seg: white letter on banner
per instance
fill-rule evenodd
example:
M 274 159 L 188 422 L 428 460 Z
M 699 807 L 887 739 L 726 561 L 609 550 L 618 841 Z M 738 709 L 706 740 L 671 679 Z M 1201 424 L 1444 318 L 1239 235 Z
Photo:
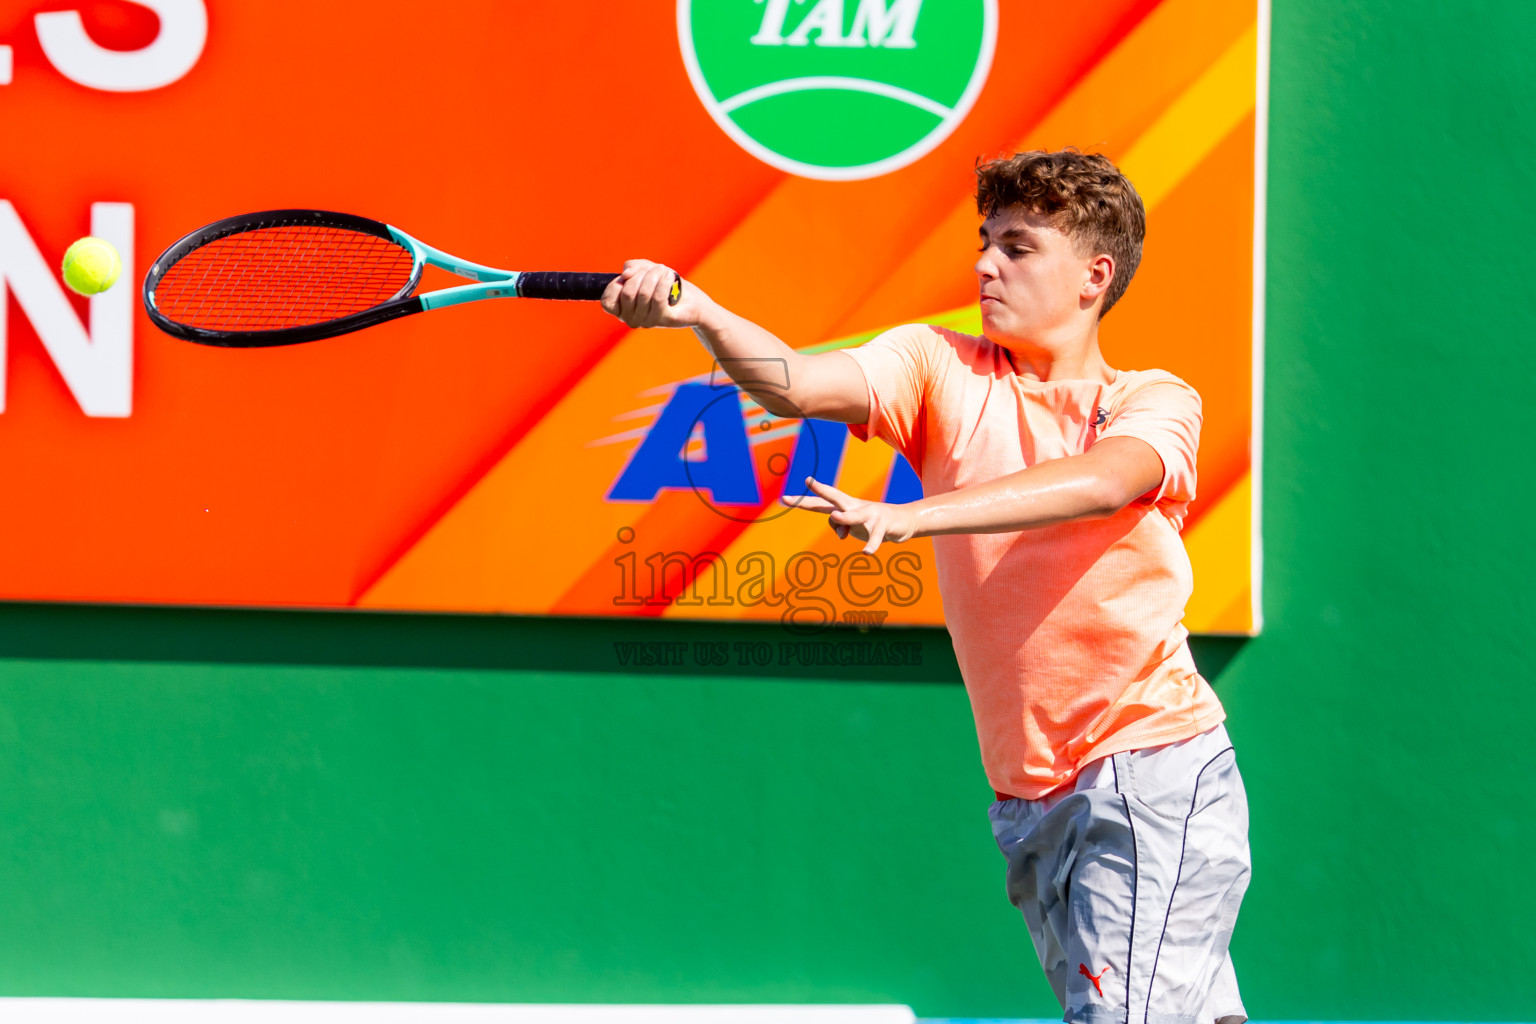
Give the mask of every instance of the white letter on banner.
M 140 50 L 125 52 L 100 47 L 86 32 L 79 11 L 71 10 L 36 14 L 36 31 L 43 51 L 55 68 L 74 82 L 98 90 L 118 92 L 148 91 L 170 85 L 189 72 L 201 56 L 207 37 L 207 11 L 203 0 L 134 0 L 153 11 L 160 19 L 160 32 L 152 44 Z
M 865 45 L 865 32 L 867 27 L 869 47 L 915 48 L 914 32 L 922 0 L 894 0 L 888 8 L 884 0 L 860 0 L 846 45 L 860 47 Z
M 790 46 L 806 46 L 812 31 L 819 32 L 815 45 L 831 47 L 844 45 L 842 32 L 844 16 L 843 0 L 818 0 L 817 4 L 785 41 Z
M 749 41 L 752 45 L 783 45 L 782 31 L 787 15 L 791 0 L 767 0 L 763 18 L 758 31 Z M 754 0 L 758 3 L 764 3 L 765 0 Z M 805 0 L 795 0 L 797 4 Z
M 5 286 L 9 283 L 19 304 L 82 410 L 90 417 L 128 417 L 132 409 L 132 329 L 137 277 L 134 266 L 134 207 L 129 203 L 93 203 L 91 233 L 110 242 L 118 251 L 124 265 L 118 283 L 108 291 L 90 298 L 90 332 L 86 330 L 73 310 L 54 269 L 47 264 L 10 201 L 0 200 L 0 412 L 4 409 L 4 371 L 6 348 Z

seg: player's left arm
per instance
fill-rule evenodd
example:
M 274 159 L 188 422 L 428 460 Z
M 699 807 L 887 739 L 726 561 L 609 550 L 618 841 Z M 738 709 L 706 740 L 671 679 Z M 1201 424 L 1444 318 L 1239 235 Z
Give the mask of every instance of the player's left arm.
M 805 510 L 826 513 L 839 538 L 851 534 L 866 542 L 865 553 L 873 553 L 882 542 L 899 542 L 917 537 L 951 534 L 1016 532 L 1074 520 L 1109 517 L 1163 484 L 1164 464 L 1152 445 L 1135 437 L 1121 436 L 1100 439 L 1086 453 L 1047 461 L 992 481 L 901 505 L 858 499 L 819 481 L 809 481 L 816 498 L 785 499 Z

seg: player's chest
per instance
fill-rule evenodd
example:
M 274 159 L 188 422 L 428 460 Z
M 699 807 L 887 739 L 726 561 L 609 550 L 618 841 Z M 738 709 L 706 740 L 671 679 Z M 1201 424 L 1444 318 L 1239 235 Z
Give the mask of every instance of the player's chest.
M 1047 460 L 1081 454 L 1093 444 L 1108 415 L 1104 384 L 1068 381 L 1040 385 L 1014 380 L 985 379 L 952 395 L 949 401 L 933 404 L 929 432 L 930 446 L 925 458 L 931 472 L 950 487 L 963 487 L 1027 468 Z

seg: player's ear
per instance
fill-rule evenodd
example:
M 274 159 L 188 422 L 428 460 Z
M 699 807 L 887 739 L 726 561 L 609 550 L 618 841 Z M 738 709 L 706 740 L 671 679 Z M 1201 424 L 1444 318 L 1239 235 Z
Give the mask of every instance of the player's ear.
M 1084 280 L 1080 297 L 1085 305 L 1090 305 L 1107 291 L 1113 279 L 1115 270 L 1113 257 L 1107 254 L 1097 254 L 1088 266 L 1088 272 Z

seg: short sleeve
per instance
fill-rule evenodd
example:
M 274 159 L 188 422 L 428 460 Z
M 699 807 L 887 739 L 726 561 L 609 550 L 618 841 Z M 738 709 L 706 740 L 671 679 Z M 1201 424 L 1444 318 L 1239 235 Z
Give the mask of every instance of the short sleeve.
M 890 329 L 861 346 L 846 351 L 861 367 L 868 386 L 869 418 L 866 424 L 850 424 L 850 432 L 861 440 L 877 437 L 887 442 L 917 467 L 921 467 L 924 441 L 923 416 L 926 395 L 931 382 L 935 347 L 939 340 L 933 327 L 913 324 Z
M 1135 437 L 1150 445 L 1162 461 L 1164 473 L 1160 487 L 1139 500 L 1153 504 L 1183 504 L 1193 500 L 1196 492 L 1196 460 L 1202 416 L 1201 398 L 1193 387 L 1170 374 L 1140 387 L 1128 394 L 1110 415 L 1097 440 L 1113 437 Z

